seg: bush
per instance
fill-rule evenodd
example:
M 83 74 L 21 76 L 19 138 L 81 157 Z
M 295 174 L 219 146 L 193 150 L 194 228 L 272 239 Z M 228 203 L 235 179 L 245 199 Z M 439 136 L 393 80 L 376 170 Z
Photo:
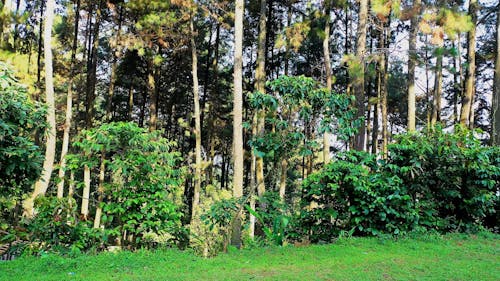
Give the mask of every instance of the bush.
M 98 199 L 103 211 L 100 226 L 104 228 L 110 236 L 110 242 L 133 248 L 151 246 L 164 242 L 173 243 L 184 243 L 185 236 L 181 224 L 181 213 L 176 199 L 181 191 L 180 187 L 183 177 L 183 169 L 178 167 L 180 160 L 180 154 L 172 150 L 176 143 L 167 140 L 161 136 L 159 132 L 151 132 L 132 123 L 119 122 L 106 124 L 94 129 L 82 132 L 77 138 L 73 145 L 82 153 L 69 156 L 69 168 L 80 171 L 86 164 L 92 169 L 104 169 L 104 181 L 98 191 L 102 194 Z M 168 240 L 163 238 L 169 236 Z
M 323 170 L 308 177 L 304 183 L 301 218 L 301 222 L 312 242 L 325 241 L 331 241 L 343 231 L 353 232 L 359 235 L 378 235 L 384 233 L 392 233 L 397 234 L 408 231 L 415 225 L 415 208 L 409 197 L 404 191 L 401 179 L 396 176 L 381 171 L 374 156 L 364 152 L 351 151 L 339 153 Z
M 457 127 L 454 134 L 445 133 L 438 127 L 431 135 L 415 134 L 407 134 L 399 136 L 396 143 L 389 146 L 389 156 L 387 160 L 378 160 L 373 156 L 363 152 L 352 151 L 339 153 L 325 168 L 307 178 L 303 185 L 301 224 L 312 241 L 331 241 L 342 231 L 352 231 L 359 235 L 401 234 L 411 231 L 436 230 L 441 232 L 460 231 L 477 231 L 483 227 L 487 218 L 494 222 L 495 211 L 499 203 L 498 193 L 500 186 L 500 149 L 496 147 L 483 147 L 472 133 Z
M 498 192 L 500 188 L 500 147 L 484 147 L 474 135 L 474 132 L 457 126 L 454 133 L 447 133 L 438 127 L 430 135 L 418 134 L 407 134 L 398 136 L 395 144 L 389 146 L 389 160 L 383 164 L 385 170 L 399 176 L 403 181 L 403 185 L 408 188 L 408 193 L 418 206 L 421 225 L 444 232 L 453 231 L 474 231 L 483 226 L 485 218 L 495 212 L 495 201 L 498 205 Z
M 35 144 L 33 136 L 35 132 L 41 132 L 46 128 L 45 113 L 44 108 L 29 99 L 26 88 L 18 83 L 14 77 L 13 73 L 6 64 L 0 61 L 0 176 L 0 230 L 8 228 L 8 224 L 18 224 L 18 218 L 16 214 L 20 213 L 22 197 L 26 194 L 31 191 L 32 184 L 37 180 L 42 170 L 43 159 L 43 154 L 39 147 Z
M 26 224 L 30 246 L 26 251 L 33 254 L 37 254 L 43 251 L 57 252 L 61 254 L 76 253 L 84 251 L 103 249 L 107 244 L 107 237 L 105 231 L 101 229 L 94 229 L 86 222 L 78 220 L 79 218 L 75 200 L 71 198 L 61 198 L 38 196 L 35 201 L 36 215 L 27 221 Z

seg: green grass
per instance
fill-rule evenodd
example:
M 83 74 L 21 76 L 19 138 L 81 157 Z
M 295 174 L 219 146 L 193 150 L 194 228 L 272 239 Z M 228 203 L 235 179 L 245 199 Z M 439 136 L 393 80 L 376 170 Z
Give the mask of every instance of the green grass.
M 499 236 L 489 234 L 476 236 L 452 235 L 416 239 L 384 240 L 373 238 L 362 238 L 344 239 L 330 245 L 317 245 L 305 247 L 277 247 L 241 250 L 234 250 L 214 258 L 206 259 L 194 256 L 191 252 L 182 252 L 175 250 L 166 250 L 153 252 L 143 251 L 135 252 L 105 253 L 94 256 L 80 256 L 76 258 L 67 258 L 51 255 L 37 258 L 28 257 L 9 262 L 0 262 L 0 280 L 195 280 L 500 280 L 500 261 Z

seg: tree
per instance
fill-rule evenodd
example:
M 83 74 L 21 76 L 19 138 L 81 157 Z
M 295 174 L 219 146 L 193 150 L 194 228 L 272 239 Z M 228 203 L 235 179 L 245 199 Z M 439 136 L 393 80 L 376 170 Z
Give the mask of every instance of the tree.
M 76 59 L 76 55 L 78 44 L 79 17 L 80 10 L 81 0 L 76 0 L 74 33 L 73 38 L 71 54 L 70 70 L 70 74 L 68 82 L 68 87 L 66 99 L 66 107 L 64 128 L 63 135 L 63 140 L 61 149 L 60 164 L 58 175 L 59 179 L 59 182 L 57 186 L 57 197 L 62 198 L 64 193 L 65 174 L 66 164 L 66 156 L 68 152 L 71 126 L 72 122 L 73 106 L 73 87 L 74 77 L 76 73 L 75 68 Z
M 355 75 L 353 78 L 353 85 L 354 95 L 356 99 L 357 117 L 359 118 L 364 116 L 365 109 L 365 105 L 364 82 L 365 84 L 364 74 L 365 68 L 364 63 L 364 59 L 366 48 L 366 29 L 368 13 L 368 0 L 360 0 L 359 17 L 356 48 L 356 59 L 358 64 Z M 365 137 L 366 127 L 363 122 L 362 126 L 359 128 L 354 140 L 354 149 L 359 150 L 364 150 Z
M 325 23 L 323 45 L 324 62 L 325 66 L 326 86 L 327 89 L 330 93 L 332 90 L 332 77 L 331 62 L 329 45 L 330 43 L 330 11 L 327 5 L 327 1 L 325 1 L 324 5 L 324 11 Z M 328 131 L 325 131 L 323 135 L 323 160 L 325 165 L 329 163 L 330 159 L 330 135 Z
M 266 0 L 260 0 L 260 8 L 259 27 L 257 57 L 257 66 L 255 74 L 255 90 L 261 93 L 265 93 L 266 67 L 266 33 L 267 29 L 266 24 Z M 262 157 L 256 156 L 256 175 L 257 193 L 260 197 L 265 193 L 264 171 L 264 162 Z M 256 114 L 257 114 L 257 129 L 258 133 L 262 133 L 264 129 L 264 125 L 265 119 L 263 110 L 258 110 Z
M 497 18 L 496 29 L 497 33 L 496 48 L 495 75 L 492 108 L 491 112 L 492 120 L 492 128 L 491 141 L 492 145 L 500 145 L 500 2 L 497 8 Z
M 242 57 L 243 31 L 243 24 L 244 4 L 244 0 L 235 0 L 235 20 L 234 67 L 234 86 L 233 109 L 233 159 L 234 163 L 233 186 L 233 195 L 236 199 L 242 197 L 243 193 L 243 175 L 244 161 L 243 139 L 242 120 L 243 104 L 242 71 L 243 62 Z M 232 236 L 231 243 L 237 247 L 241 247 L 241 212 L 239 212 L 234 220 L 232 228 Z
M 469 5 L 469 14 L 471 18 L 472 27 L 468 33 L 468 56 L 467 54 L 468 64 L 465 85 L 465 94 L 462 101 L 462 105 L 460 119 L 460 123 L 465 126 L 473 127 L 473 124 L 470 123 L 471 114 L 473 114 L 473 103 L 475 88 L 475 71 L 476 65 L 475 61 L 476 45 L 476 28 L 477 16 L 478 4 L 477 0 L 470 0 Z
M 54 87 L 53 76 L 52 53 L 52 29 L 54 18 L 55 0 L 47 0 L 46 9 L 44 31 L 44 49 L 45 71 L 46 96 L 45 96 L 47 108 L 47 121 L 49 128 L 47 134 L 45 157 L 42 174 L 40 178 L 35 184 L 34 191 L 30 197 L 25 202 L 25 211 L 28 216 L 34 215 L 34 199 L 39 195 L 44 195 L 46 192 L 50 183 L 56 151 L 56 123 L 55 110 Z
M 416 111 L 415 88 L 415 71 L 417 54 L 416 45 L 416 41 L 418 30 L 418 20 L 420 12 L 421 7 L 421 0 L 414 0 L 413 3 L 411 20 L 410 27 L 409 43 L 408 66 L 408 79 L 409 83 L 408 88 L 408 95 L 407 99 L 408 103 L 408 118 L 407 123 L 408 131 L 416 131 Z
M 191 11 L 190 20 L 189 24 L 191 33 L 191 40 L 190 38 L 192 57 L 192 68 L 193 90 L 194 113 L 195 119 L 195 128 L 194 132 L 195 136 L 195 182 L 193 198 L 192 209 L 192 218 L 195 215 L 196 209 L 199 204 L 200 193 L 201 185 L 201 167 L 202 163 L 201 148 L 201 118 L 200 107 L 198 73 L 198 59 L 197 52 L 196 43 L 195 39 L 196 35 L 194 27 L 194 11 Z

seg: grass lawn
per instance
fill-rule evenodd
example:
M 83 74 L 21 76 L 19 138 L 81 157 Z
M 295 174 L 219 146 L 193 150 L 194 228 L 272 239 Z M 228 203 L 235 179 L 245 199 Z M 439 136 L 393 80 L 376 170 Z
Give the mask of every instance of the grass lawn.
M 373 238 L 361 238 L 343 239 L 334 244 L 302 247 L 276 247 L 240 250 L 232 250 L 227 254 L 222 254 L 214 258 L 206 259 L 195 256 L 190 251 L 165 250 L 153 252 L 144 251 L 136 252 L 105 253 L 94 256 L 80 256 L 76 258 L 66 258 L 50 255 L 36 258 L 32 257 L 21 258 L 10 262 L 0 262 L 0 280 L 173 280 L 475 280 L 500 280 L 500 237 L 489 234 L 476 236 L 452 235 L 414 239 L 384 240 Z

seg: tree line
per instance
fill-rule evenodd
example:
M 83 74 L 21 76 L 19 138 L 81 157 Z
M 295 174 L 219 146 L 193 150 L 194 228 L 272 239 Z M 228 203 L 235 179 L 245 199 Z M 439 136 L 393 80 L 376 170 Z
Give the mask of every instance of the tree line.
M 20 82 L 27 85 L 28 98 L 45 106 L 46 123 L 28 134 L 36 146 L 45 149 L 39 177 L 17 200 L 11 218 L 19 217 L 21 206 L 26 216 L 34 215 L 36 197 L 47 194 L 74 198 L 82 220 L 92 220 L 94 228 L 101 229 L 112 214 L 123 216 L 122 204 L 111 209 L 111 203 L 129 196 L 115 188 L 133 180 L 138 185 L 157 186 L 149 191 L 180 205 L 179 218 L 165 205 L 162 218 L 172 218 L 193 225 L 202 220 L 207 203 L 224 197 L 249 198 L 249 209 L 237 208 L 231 223 L 232 244 L 241 246 L 242 224 L 248 223 L 250 238 L 264 230 L 262 219 L 254 210 L 267 204 L 255 199 L 275 191 L 280 199 L 292 205 L 304 197 L 300 187 L 307 178 L 338 157 L 336 152 L 345 150 L 364 151 L 388 160 L 391 145 L 400 133 L 434 132 L 435 128 L 453 128 L 456 124 L 471 129 L 481 129 L 480 137 L 484 145 L 498 146 L 500 142 L 500 34 L 500 3 L 494 1 L 360 0 L 264 0 L 238 1 L 173 0 L 169 1 L 3 0 L 0 21 L 0 57 L 13 65 Z M 133 159 L 137 172 L 154 178 L 134 177 L 123 163 Z M 156 184 L 159 178 L 175 187 L 165 195 Z M 134 231 L 121 224 L 115 236 L 130 237 Z M 146 156 L 143 162 L 138 162 L 141 149 Z M 173 171 L 160 170 L 155 166 L 161 164 Z M 125 204 L 146 204 L 138 199 Z M 150 170 L 138 169 L 142 164 Z

